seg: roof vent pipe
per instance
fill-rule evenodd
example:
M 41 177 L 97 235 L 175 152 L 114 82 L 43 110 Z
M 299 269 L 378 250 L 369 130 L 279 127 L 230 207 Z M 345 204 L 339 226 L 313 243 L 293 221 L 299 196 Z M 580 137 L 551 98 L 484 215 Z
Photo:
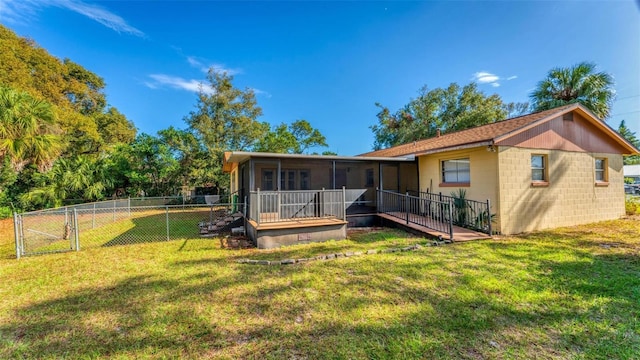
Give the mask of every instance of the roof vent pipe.
M 440 137 L 441 135 L 441 133 L 440 129 L 437 129 L 436 132 L 436 137 Z

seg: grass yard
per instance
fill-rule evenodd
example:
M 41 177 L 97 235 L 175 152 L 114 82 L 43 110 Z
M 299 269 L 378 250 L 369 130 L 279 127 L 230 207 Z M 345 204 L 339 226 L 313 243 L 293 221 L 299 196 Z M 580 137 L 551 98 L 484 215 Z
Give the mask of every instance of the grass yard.
M 105 247 L 90 247 L 78 252 L 14 259 L 11 220 L 0 223 L 0 358 L 201 358 L 310 359 L 533 358 L 640 359 L 640 217 L 621 220 L 535 233 L 525 236 L 424 248 L 414 252 L 387 253 L 283 266 L 240 265 L 234 261 L 241 258 L 269 260 L 306 257 L 331 252 L 374 249 L 425 242 L 394 230 L 354 234 L 351 239 L 268 251 L 221 249 L 217 239 L 189 239 Z

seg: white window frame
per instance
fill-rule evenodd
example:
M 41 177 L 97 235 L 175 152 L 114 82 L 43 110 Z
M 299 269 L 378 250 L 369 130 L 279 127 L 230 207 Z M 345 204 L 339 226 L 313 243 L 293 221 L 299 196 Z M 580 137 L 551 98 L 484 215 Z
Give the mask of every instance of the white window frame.
M 548 183 L 549 178 L 548 169 L 548 159 L 547 155 L 543 154 L 531 154 L 531 181 L 535 183 Z M 538 157 L 542 159 L 542 166 L 540 167 L 534 166 L 534 157 Z M 541 172 L 542 174 L 542 179 L 536 179 L 534 174 Z
M 442 184 L 470 184 L 470 157 L 465 157 L 467 158 L 447 159 L 441 161 L 441 174 Z M 455 169 L 447 169 L 447 163 L 455 164 Z M 455 180 L 449 178 L 451 174 L 455 174 Z M 459 166 L 463 163 L 468 164 L 466 168 Z M 466 174 L 466 181 L 464 175 L 461 176 L 461 174 Z
M 598 183 L 605 184 L 603 183 L 608 183 L 608 159 L 606 158 L 595 158 L 594 163 L 594 174 L 595 182 Z M 602 166 L 602 168 L 598 168 L 598 162 L 601 162 Z M 601 174 L 602 178 L 598 180 L 598 176 L 599 172 Z

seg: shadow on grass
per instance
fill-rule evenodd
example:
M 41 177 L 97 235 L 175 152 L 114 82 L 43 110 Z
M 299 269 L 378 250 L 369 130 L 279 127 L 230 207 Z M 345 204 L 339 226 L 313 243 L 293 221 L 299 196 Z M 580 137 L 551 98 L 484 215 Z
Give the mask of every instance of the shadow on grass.
M 517 245 L 502 244 L 515 253 L 529 254 L 528 267 L 541 274 L 532 280 L 530 275 L 519 278 L 516 271 L 506 271 L 498 266 L 515 261 L 506 254 L 491 252 L 491 262 L 463 247 L 443 249 L 444 254 L 429 250 L 413 253 L 398 253 L 285 267 L 229 265 L 227 257 L 175 262 L 169 279 L 146 276 L 130 277 L 111 286 L 83 289 L 53 300 L 43 301 L 18 309 L 0 328 L 2 343 L 0 355 L 6 357 L 172 357 L 290 358 L 294 356 L 313 358 L 463 358 L 500 356 L 499 350 L 488 342 L 495 340 L 518 356 L 543 357 L 631 358 L 640 351 L 640 338 L 628 335 L 639 331 L 635 319 L 640 313 L 640 265 L 635 257 L 612 254 L 590 256 L 581 252 L 573 253 L 580 260 L 568 261 L 543 260 L 550 253 Z M 553 339 L 527 338 L 524 328 L 552 333 Z M 505 343 L 504 333 L 522 331 L 523 343 Z M 465 250 L 470 259 L 468 264 L 454 257 Z M 503 288 L 495 288 L 489 280 L 507 282 Z M 539 298 L 535 295 L 550 291 L 553 296 Z M 529 296 L 528 304 L 520 303 L 518 298 Z M 618 326 L 596 326 L 604 322 Z
M 108 224 L 95 229 L 80 231 L 80 245 L 85 248 L 101 246 L 105 247 L 167 241 L 181 239 L 201 239 L 198 224 L 204 221 L 209 221 L 210 212 L 208 210 L 196 211 L 189 210 L 185 211 L 173 210 L 167 214 L 164 210 L 149 210 L 144 213 L 136 214 L 132 217 Z

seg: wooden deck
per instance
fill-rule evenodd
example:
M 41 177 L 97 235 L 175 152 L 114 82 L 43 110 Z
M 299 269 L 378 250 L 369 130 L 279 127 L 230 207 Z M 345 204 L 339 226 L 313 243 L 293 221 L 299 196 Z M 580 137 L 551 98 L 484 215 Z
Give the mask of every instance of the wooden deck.
M 254 220 L 249 219 L 248 221 L 251 226 L 257 230 L 296 229 L 294 228 L 317 227 L 332 225 L 342 225 L 348 222 L 332 217 L 323 217 L 321 218 L 311 218 L 289 219 L 278 221 L 256 223 Z M 449 239 L 449 234 L 428 228 L 414 223 L 419 222 L 423 223 L 427 222 L 426 217 L 414 214 L 410 214 L 410 224 L 406 223 L 406 213 L 391 213 L 389 214 L 381 213 L 376 214 L 381 218 L 395 223 L 402 227 L 436 238 L 440 236 L 444 239 Z M 485 239 L 492 238 L 487 234 L 453 225 L 453 240 L 457 242 Z M 428 221 L 433 222 L 430 218 Z M 447 226 L 445 223 L 441 225 Z
M 449 234 L 431 229 L 411 222 L 407 224 L 406 219 L 406 213 L 397 213 L 396 216 L 384 213 L 377 214 L 382 218 L 396 223 L 400 225 L 425 234 L 434 237 L 442 236 L 443 239 L 449 239 Z M 457 242 L 485 239 L 488 239 L 492 237 L 487 234 L 453 225 L 453 240 Z M 410 220 L 417 222 L 425 222 L 426 217 L 414 214 L 410 214 Z M 429 221 L 434 221 L 430 219 Z
M 260 230 L 287 229 L 309 227 L 321 226 L 334 225 L 342 225 L 348 222 L 335 218 L 303 218 L 299 219 L 288 219 L 285 221 L 268 222 L 259 224 L 252 220 L 247 220 L 255 229 Z

